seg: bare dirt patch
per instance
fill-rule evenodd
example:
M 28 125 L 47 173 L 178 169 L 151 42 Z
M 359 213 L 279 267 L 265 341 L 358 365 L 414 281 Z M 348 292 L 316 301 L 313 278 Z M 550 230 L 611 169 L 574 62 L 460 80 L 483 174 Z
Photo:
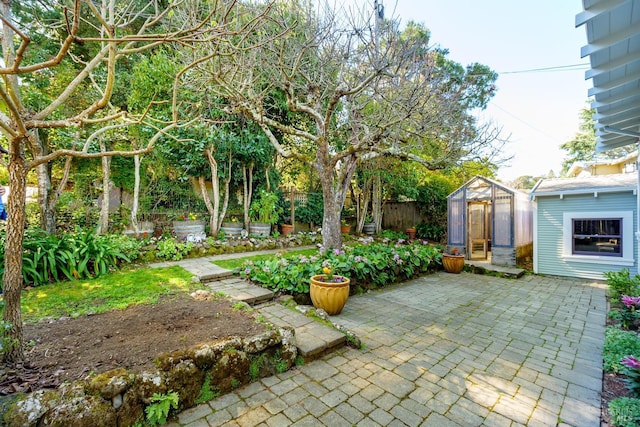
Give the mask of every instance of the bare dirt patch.
M 120 367 L 140 372 L 154 369 L 153 359 L 163 352 L 169 352 L 230 336 L 248 337 L 264 331 L 267 327 L 256 322 L 252 315 L 242 310 L 233 310 L 231 302 L 225 299 L 196 300 L 185 294 L 161 298 L 159 304 L 134 306 L 121 311 L 117 310 L 101 314 L 25 325 L 25 342 L 29 343 L 26 352 L 28 362 L 20 366 L 8 366 L 0 364 L 0 394 L 10 394 L 20 391 L 31 391 L 46 387 L 54 387 L 65 381 L 72 381 Z

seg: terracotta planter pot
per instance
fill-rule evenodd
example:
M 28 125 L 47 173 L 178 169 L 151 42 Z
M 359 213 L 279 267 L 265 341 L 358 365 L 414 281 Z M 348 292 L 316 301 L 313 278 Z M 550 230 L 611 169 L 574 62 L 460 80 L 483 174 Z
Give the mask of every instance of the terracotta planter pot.
M 294 226 L 291 224 L 282 224 L 281 227 L 281 233 L 283 237 L 285 237 L 293 233 L 294 229 Z
M 310 294 L 314 307 L 325 310 L 330 315 L 336 315 L 341 312 L 348 298 L 350 289 L 350 281 L 347 277 L 341 282 L 326 282 L 320 281 L 327 276 L 322 274 L 320 275 L 312 276 L 310 280 Z
M 406 234 L 407 232 L 408 237 L 410 240 L 414 240 L 416 235 L 416 228 L 411 227 L 406 229 Z
M 457 255 L 443 254 L 442 261 L 444 267 L 447 272 L 457 274 L 463 270 L 465 258 L 464 255 Z
M 351 225 L 341 225 L 341 233 L 344 234 L 349 234 L 351 227 Z

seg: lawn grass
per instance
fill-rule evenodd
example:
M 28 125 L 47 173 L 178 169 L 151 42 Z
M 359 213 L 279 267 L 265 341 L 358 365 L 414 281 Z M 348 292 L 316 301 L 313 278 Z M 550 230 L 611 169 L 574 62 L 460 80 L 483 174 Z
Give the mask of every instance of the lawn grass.
M 218 266 L 229 270 L 233 270 L 240 267 L 247 261 L 259 261 L 273 258 L 277 255 L 273 254 L 264 254 L 260 255 L 257 255 L 239 258 L 235 258 L 224 260 L 217 260 L 213 263 Z M 285 250 L 281 253 L 284 258 L 294 255 L 303 255 L 310 256 L 318 254 L 318 248 L 310 248 L 308 249 Z
M 156 303 L 161 295 L 169 295 L 203 288 L 201 284 L 191 282 L 191 274 L 178 266 L 167 268 L 145 268 L 136 270 L 115 272 L 95 279 L 65 282 L 36 287 L 22 292 L 21 303 L 23 322 L 34 322 L 46 317 L 58 318 L 64 316 L 76 317 L 88 313 L 100 313 L 115 309 L 123 309 L 131 305 Z

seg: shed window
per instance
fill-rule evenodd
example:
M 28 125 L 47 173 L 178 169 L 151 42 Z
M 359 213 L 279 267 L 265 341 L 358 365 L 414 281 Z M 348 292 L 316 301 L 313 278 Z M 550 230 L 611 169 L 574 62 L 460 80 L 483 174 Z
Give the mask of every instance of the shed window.
M 582 218 L 574 218 L 572 222 L 572 238 L 573 242 L 572 249 L 572 254 L 583 255 L 612 256 L 618 257 L 622 257 L 622 218 L 600 218 L 596 219 Z

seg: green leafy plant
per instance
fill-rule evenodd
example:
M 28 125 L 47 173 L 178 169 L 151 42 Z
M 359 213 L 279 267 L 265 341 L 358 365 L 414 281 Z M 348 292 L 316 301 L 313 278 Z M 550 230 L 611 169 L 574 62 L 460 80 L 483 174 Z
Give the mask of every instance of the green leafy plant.
M 626 331 L 613 327 L 607 327 L 605 334 L 605 340 L 603 350 L 603 365 L 605 372 L 609 372 L 620 373 L 624 370 L 624 366 L 621 362 L 622 358 L 630 355 L 640 359 L 640 338 L 634 331 Z
M 193 247 L 193 242 L 179 242 L 172 238 L 163 238 L 158 241 L 156 255 L 158 258 L 170 260 L 178 261 L 182 259 L 189 254 Z
M 6 334 L 12 327 L 11 323 L 5 321 L 0 318 L 0 359 L 4 353 L 11 350 L 17 345 L 19 345 L 19 341 L 17 339 L 13 339 Z M 4 302 L 0 300 L 0 304 L 4 305 Z
M 312 223 L 318 225 L 322 223 L 324 212 L 324 201 L 321 193 L 309 193 L 307 196 L 307 201 L 297 206 L 295 212 L 296 220 L 305 223 L 310 224 Z
M 640 399 L 624 397 L 614 399 L 609 402 L 608 409 L 611 419 L 612 424 L 618 427 L 637 427 L 640 423 Z
M 255 381 L 260 378 L 260 372 L 264 365 L 264 360 L 266 355 L 263 353 L 258 356 L 253 358 L 250 364 L 249 369 L 250 381 Z
M 176 410 L 178 408 L 179 396 L 177 392 L 170 391 L 166 394 L 154 393 L 150 400 L 152 404 L 148 405 L 145 411 L 147 420 L 152 426 L 165 424 L 167 420 L 170 410 L 172 409 Z
M 635 296 L 640 296 L 640 275 L 636 275 L 632 277 L 627 269 L 624 269 L 618 272 L 606 272 L 605 275 L 606 281 L 610 291 L 610 296 L 613 302 L 617 302 L 622 295 Z
M 240 272 L 241 275 L 263 286 L 289 293 L 309 293 L 309 278 L 314 275 L 321 274 L 323 267 L 330 265 L 333 271 L 339 271 L 341 275 L 357 279 L 358 285 L 364 288 L 375 288 L 413 277 L 434 267 L 440 253 L 437 248 L 418 242 L 410 244 L 397 242 L 361 244 L 353 247 L 345 245 L 343 250 L 333 250 L 320 252 L 316 255 L 283 256 L 244 264 Z
M 416 233 L 418 237 L 430 240 L 436 242 L 442 242 L 443 239 L 446 232 L 446 226 L 432 223 L 422 222 L 416 225 Z
M 283 359 L 278 359 L 275 364 L 275 369 L 276 373 L 280 374 L 286 372 L 288 368 L 286 361 L 282 360 Z
M 203 403 L 212 400 L 220 395 L 219 391 L 212 389 L 211 382 L 211 376 L 210 372 L 207 372 L 198 397 L 195 402 L 197 404 Z
M 276 224 L 278 221 L 283 211 L 282 207 L 278 206 L 278 198 L 277 194 L 263 190 L 261 190 L 257 198 L 252 203 L 250 207 L 250 214 L 252 219 L 256 222 L 271 224 Z
M 41 230 L 28 230 L 25 234 L 23 249 L 23 263 L 22 274 L 26 285 L 37 286 L 52 282 L 95 277 L 102 275 L 116 268 L 121 261 L 131 261 L 122 250 L 124 241 L 109 235 L 105 236 L 97 235 L 91 231 L 66 233 L 59 236 L 49 234 Z M 6 237 L 3 233 L 0 237 L 0 274 L 4 273 L 4 242 Z

